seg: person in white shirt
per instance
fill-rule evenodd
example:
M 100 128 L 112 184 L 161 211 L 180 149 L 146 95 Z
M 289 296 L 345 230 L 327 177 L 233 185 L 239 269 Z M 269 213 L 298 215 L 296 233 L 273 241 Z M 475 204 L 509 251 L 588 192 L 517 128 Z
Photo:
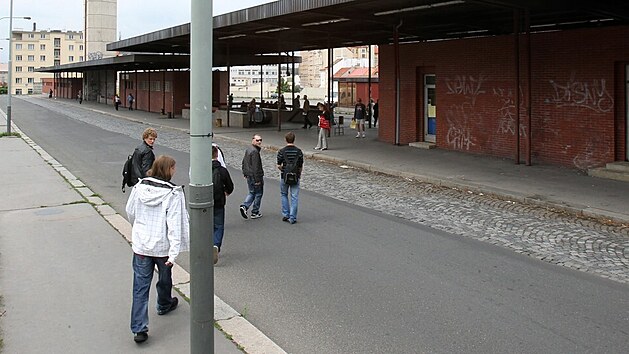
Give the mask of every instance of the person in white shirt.
M 134 278 L 133 283 L 133 299 L 131 317 L 131 330 L 134 335 L 134 341 L 139 343 L 145 341 L 148 337 L 148 313 L 149 293 L 155 266 L 157 266 L 159 279 L 156 285 L 157 295 L 157 315 L 163 315 L 176 309 L 179 300 L 171 295 L 172 285 L 172 268 L 180 252 L 187 251 L 189 247 L 189 220 L 183 188 L 170 182 L 175 172 L 175 160 L 171 157 L 163 155 L 156 159 L 148 173 L 148 177 L 140 179 L 139 183 L 133 187 L 126 205 L 126 210 L 129 221 L 132 225 L 132 241 Z

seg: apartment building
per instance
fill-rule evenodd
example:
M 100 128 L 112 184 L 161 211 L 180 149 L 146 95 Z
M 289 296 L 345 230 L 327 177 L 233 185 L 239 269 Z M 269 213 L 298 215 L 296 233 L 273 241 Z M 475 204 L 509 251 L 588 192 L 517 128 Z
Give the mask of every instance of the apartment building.
M 328 54 L 328 50 L 314 50 L 301 52 L 302 61 L 299 67 L 299 72 L 301 81 L 303 87 L 325 87 L 327 80 Z M 362 59 L 359 63 L 368 63 L 369 53 L 369 46 L 358 46 L 356 47 L 350 47 L 334 48 L 332 55 L 332 64 L 334 67 L 337 63 L 347 59 L 353 59 L 357 60 Z M 376 68 L 378 65 L 377 46 L 372 46 L 371 55 L 372 59 L 371 66 Z
M 12 93 L 16 95 L 29 94 L 37 94 L 42 92 L 42 79 L 52 78 L 54 74 L 34 72 L 38 68 L 84 61 L 84 37 L 82 31 L 62 31 L 58 30 L 42 31 L 35 31 L 13 30 L 12 35 L 13 50 L 12 55 Z

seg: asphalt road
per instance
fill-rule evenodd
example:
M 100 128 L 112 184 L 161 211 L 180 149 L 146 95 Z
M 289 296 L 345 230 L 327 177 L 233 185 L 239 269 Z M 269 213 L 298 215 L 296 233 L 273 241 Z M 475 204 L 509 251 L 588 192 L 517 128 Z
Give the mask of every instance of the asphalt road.
M 536 352 L 577 353 L 596 352 L 623 353 L 629 345 L 629 286 L 539 261 L 490 244 L 457 236 L 303 189 L 301 193 L 298 224 L 290 225 L 280 221 L 278 185 L 274 171 L 269 171 L 262 210 L 264 217 L 257 220 L 243 220 L 236 209 L 247 190 L 238 171 L 229 168 L 237 187 L 228 202 L 226 236 L 221 260 L 215 271 L 215 290 L 218 295 L 287 351 L 293 353 L 528 353 Z M 71 118 L 96 113 L 52 111 L 14 98 L 13 119 L 22 130 L 116 209 L 122 211 L 127 195 L 120 192 L 120 172 L 125 158 L 140 141 L 139 137 L 145 126 L 109 117 L 92 117 L 109 123 L 98 126 Z M 177 184 L 187 184 L 188 158 L 183 133 L 160 131 L 155 152 L 174 156 L 178 163 Z M 337 188 L 352 188 L 351 182 Z

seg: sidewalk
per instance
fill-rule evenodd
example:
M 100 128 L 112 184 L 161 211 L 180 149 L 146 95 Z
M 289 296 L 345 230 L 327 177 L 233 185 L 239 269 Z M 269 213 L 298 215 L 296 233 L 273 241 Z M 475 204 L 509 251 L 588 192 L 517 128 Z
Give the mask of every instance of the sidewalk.
M 345 119 L 345 135 L 334 135 L 328 140 L 329 150 L 321 152 L 311 149 L 316 145 L 317 133 L 315 128 L 304 130 L 299 123 L 283 123 L 281 133 L 276 126 L 253 129 L 213 127 L 214 137 L 217 142 L 230 140 L 248 144 L 253 133 L 260 133 L 264 140 L 264 147 L 276 150 L 284 146 L 284 134 L 291 129 L 296 135 L 296 143 L 308 157 L 425 182 L 492 195 L 503 199 L 537 205 L 566 212 L 570 214 L 629 224 L 629 183 L 593 177 L 573 169 L 544 165 L 517 165 L 511 160 L 495 158 L 437 149 L 426 150 L 405 146 L 398 146 L 377 141 L 377 128 L 367 129 L 367 139 L 354 139 L 355 132 L 347 127 L 349 123 Z M 114 110 L 113 107 L 84 101 L 81 108 L 90 109 L 161 128 L 167 127 L 189 132 L 189 121 L 181 118 L 168 119 L 159 114 L 140 111 Z M 74 100 L 60 100 L 59 104 L 78 105 Z
M 48 154 L 27 138 L 1 137 L 0 142 L 0 155 L 5 166 L 0 201 L 0 290 L 0 327 L 4 353 L 126 353 L 141 349 L 161 353 L 182 353 L 190 351 L 190 306 L 173 290 L 173 296 L 180 297 L 180 305 L 177 310 L 164 316 L 158 316 L 154 309 L 154 289 L 151 293 L 149 340 L 141 345 L 134 343 L 129 327 L 132 289 L 131 247 L 111 225 L 116 225 L 126 237 L 131 226 Z M 215 298 L 215 319 L 225 328 L 234 327 L 247 328 L 237 313 L 219 299 Z M 214 328 L 214 353 L 243 353 L 222 333 Z M 189 293 L 187 273 L 177 268 L 174 272 L 174 282 L 184 294 Z M 248 339 L 263 342 L 261 333 L 251 332 Z M 6 133 L 6 122 L 3 118 L 0 122 L 0 130 Z M 257 350 L 248 352 L 282 352 L 265 349 Z M 238 343 L 249 345 L 248 341 L 242 340 Z

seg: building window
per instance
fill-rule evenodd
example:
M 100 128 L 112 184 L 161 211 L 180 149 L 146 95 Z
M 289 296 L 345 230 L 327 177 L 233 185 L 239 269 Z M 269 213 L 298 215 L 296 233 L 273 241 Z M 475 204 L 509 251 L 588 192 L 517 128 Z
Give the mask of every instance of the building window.
M 60 47 L 61 43 L 61 39 L 59 38 L 54 38 L 54 46 L 56 47 Z
M 70 51 L 74 51 L 74 45 L 69 45 L 69 49 Z
M 16 95 L 22 95 L 22 90 L 20 89 L 16 89 L 15 92 Z
M 74 62 L 74 56 L 69 56 L 69 62 Z
M 33 94 L 33 89 L 31 88 L 28 89 L 28 93 L 29 95 Z
M 35 38 L 34 34 L 33 33 L 29 33 L 28 36 L 28 38 Z
M 79 61 L 84 61 L 84 57 L 83 56 L 79 56 Z
M 16 61 L 22 61 L 22 55 L 16 55 Z
M 35 46 L 34 44 L 28 44 L 28 50 L 34 50 Z
M 16 84 L 22 84 L 22 78 L 16 78 L 15 81 Z
M 20 66 L 16 66 L 15 69 L 16 72 L 22 72 L 22 67 Z
M 42 51 L 46 49 L 46 45 L 44 44 L 40 44 L 40 50 L 42 50 Z
M 28 55 L 28 61 L 35 61 L 34 56 L 35 55 Z
M 83 51 L 84 48 L 83 45 L 79 45 L 79 50 L 82 51 Z
M 15 49 L 18 50 L 22 50 L 22 44 L 19 43 L 15 45 Z
M 34 83 L 34 78 L 27 78 L 27 82 L 30 84 Z
M 40 55 L 40 61 L 46 61 L 46 56 L 44 55 Z
M 60 60 L 54 60 L 54 64 L 52 65 L 56 66 L 60 65 Z
M 74 35 L 72 34 L 68 34 L 68 39 L 70 39 L 70 40 L 74 39 Z
M 157 92 L 157 91 L 161 91 L 161 81 L 151 81 L 150 84 L 150 91 Z
M 171 81 L 165 81 L 164 84 L 164 91 L 167 92 L 171 92 Z
M 34 67 L 30 66 L 28 68 L 28 72 L 34 72 Z
M 40 33 L 40 39 L 45 39 L 46 38 L 46 34 L 42 33 L 41 35 Z

